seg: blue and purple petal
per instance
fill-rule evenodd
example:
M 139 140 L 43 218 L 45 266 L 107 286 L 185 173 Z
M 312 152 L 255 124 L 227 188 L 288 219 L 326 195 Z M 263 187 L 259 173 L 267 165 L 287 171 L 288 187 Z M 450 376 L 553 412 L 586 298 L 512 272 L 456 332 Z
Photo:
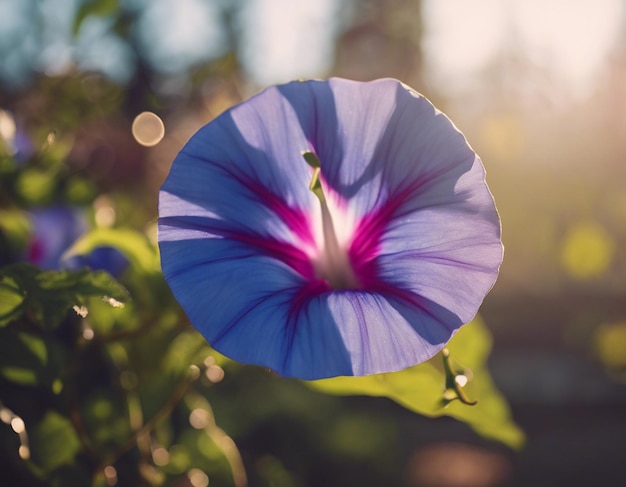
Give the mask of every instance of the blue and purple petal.
M 164 276 L 193 324 L 218 351 L 238 361 L 265 366 L 282 375 L 307 379 L 397 371 L 427 360 L 443 348 L 459 327 L 471 320 L 496 279 L 502 258 L 500 224 L 481 161 L 454 125 L 425 98 L 396 80 L 386 79 L 365 83 L 333 78 L 327 81 L 294 82 L 268 89 L 228 111 L 198 131 L 177 156 L 160 193 L 159 243 Z M 344 252 L 350 276 L 344 279 L 331 279 L 337 259 L 325 258 L 329 247 L 323 222 L 331 220 L 340 252 Z M 318 158 L 325 201 L 321 203 L 309 189 L 313 171 L 303 158 L 303 152 L 313 152 Z
M 30 214 L 30 219 L 32 226 L 32 233 L 25 256 L 29 262 L 45 269 L 58 269 L 61 264 L 62 255 L 78 237 L 82 235 L 87 229 L 87 222 L 85 217 L 79 209 L 62 205 L 57 205 L 51 207 L 35 209 Z

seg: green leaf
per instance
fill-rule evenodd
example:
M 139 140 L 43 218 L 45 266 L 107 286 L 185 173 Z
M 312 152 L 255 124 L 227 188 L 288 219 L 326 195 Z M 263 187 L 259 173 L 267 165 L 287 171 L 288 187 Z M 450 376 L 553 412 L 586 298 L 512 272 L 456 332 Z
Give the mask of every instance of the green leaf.
M 186 330 L 179 333 L 172 341 L 163 359 L 163 370 L 169 372 L 176 374 L 187 374 L 190 365 L 195 364 L 199 366 L 212 350 L 202 335 L 194 330 Z
M 40 205 L 48 203 L 52 200 L 57 184 L 57 172 L 54 168 L 48 169 L 30 168 L 21 172 L 16 182 L 16 189 L 21 198 L 29 205 Z
M 450 416 L 464 422 L 482 436 L 501 442 L 513 448 L 521 448 L 525 440 L 523 432 L 513 421 L 508 404 L 492 382 L 486 363 L 491 347 L 490 333 L 480 319 L 476 318 L 473 322 L 463 327 L 447 345 L 448 353 L 458 365 L 466 370 L 466 377 L 471 378 L 462 391 L 471 399 L 478 401 L 473 407 L 458 400 L 446 399 L 446 375 L 441 354 L 424 363 L 398 372 L 357 377 L 342 377 L 306 382 L 312 388 L 325 393 L 339 395 L 364 395 L 388 397 L 410 410 L 429 417 Z
M 23 297 L 23 301 L 7 311 L 6 315 L 0 314 L 0 323 L 14 321 L 24 314 L 46 328 L 54 328 L 60 324 L 67 315 L 68 311 L 84 304 L 89 297 L 100 297 L 114 307 L 122 306 L 129 298 L 127 290 L 104 271 L 92 271 L 88 269 L 83 269 L 76 271 L 44 271 L 28 264 L 14 264 L 0 268 L 0 282 L 4 287 L 6 293 L 18 294 Z M 11 297 L 13 304 L 17 301 L 16 297 Z
M 83 255 L 88 254 L 96 248 L 106 246 L 114 247 L 122 253 L 131 263 L 135 267 L 144 272 L 159 272 L 160 268 L 157 254 L 154 247 L 143 233 L 130 229 L 108 228 L 101 227 L 93 230 L 87 233 L 77 240 L 65 254 L 63 258 L 76 255 Z
M 0 376 L 16 384 L 24 386 L 45 386 L 57 395 L 63 387 L 62 377 L 67 371 L 67 354 L 65 349 L 51 334 L 43 334 L 27 333 L 19 330 L 15 327 L 0 328 Z
M 136 303 L 131 302 L 120 308 L 116 309 L 115 313 L 110 312 L 111 302 L 103 300 L 100 298 L 90 298 L 83 304 L 89 310 L 89 325 L 96 334 L 108 334 L 112 332 L 128 332 L 139 329 L 143 324 L 141 317 L 138 312 Z
M 0 268 L 0 303 L 0 326 L 5 326 L 10 323 L 17 320 L 26 313 L 26 309 L 28 296 L 26 290 L 30 287 L 29 284 L 33 282 L 36 271 L 36 267 L 26 264 L 15 264 Z M 21 301 L 18 302 L 18 296 L 21 296 Z
M 0 232 L 7 242 L 9 248 L 13 251 L 19 251 L 25 248 L 29 236 L 31 231 L 31 224 L 25 212 L 18 210 L 0 210 Z
M 90 204 L 96 196 L 97 190 L 93 183 L 84 178 L 78 177 L 71 177 L 65 184 L 65 193 L 69 204 L 78 206 Z
M 110 389 L 100 388 L 95 390 L 81 402 L 81 413 L 86 431 L 95 448 L 102 453 L 111 453 L 121 446 L 131 435 L 131 429 L 129 420 L 128 409 L 124 402 L 123 397 L 114 393 Z
M 25 295 L 21 291 L 16 282 L 12 279 L 8 278 L 4 278 L 0 276 L 0 327 L 4 326 L 20 317 L 23 311 L 23 304 L 25 299 Z
M 80 442 L 76 433 L 70 421 L 65 417 L 54 411 L 49 411 L 34 427 L 31 431 L 28 431 L 31 454 L 31 459 L 35 464 L 46 472 L 50 472 L 63 465 L 70 464 L 80 449 Z
M 45 271 L 39 274 L 37 279 L 40 284 L 42 289 L 60 291 L 68 291 L 82 298 L 91 297 L 107 297 L 106 301 L 113 305 L 113 300 L 122 303 L 127 301 L 129 297 L 126 289 L 107 273 L 103 271 L 94 271 L 87 269 L 83 269 L 75 271 Z

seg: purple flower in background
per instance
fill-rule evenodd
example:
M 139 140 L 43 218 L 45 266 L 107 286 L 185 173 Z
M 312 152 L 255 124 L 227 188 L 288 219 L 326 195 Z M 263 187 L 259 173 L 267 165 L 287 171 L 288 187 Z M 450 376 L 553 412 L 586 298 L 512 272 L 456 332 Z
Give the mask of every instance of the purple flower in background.
M 78 237 L 82 235 L 87 229 L 87 223 L 83 214 L 77 209 L 60 205 L 33 210 L 30 215 L 30 219 L 32 226 L 32 234 L 28 245 L 26 258 L 29 262 L 45 269 L 59 269 L 60 261 L 62 255 Z
M 499 220 L 481 162 L 452 123 L 419 94 L 396 80 L 386 79 L 365 83 L 333 78 L 328 81 L 295 82 L 268 89 L 228 111 L 196 133 L 178 155 L 160 193 L 159 241 L 164 276 L 193 324 L 217 350 L 238 361 L 266 366 L 282 375 L 310 379 L 344 375 L 362 375 L 399 370 L 426 360 L 441 350 L 462 324 L 470 322 L 496 278 L 502 258 Z
M 60 205 L 37 209 L 30 212 L 30 219 L 32 230 L 25 257 L 27 261 L 44 269 L 63 269 L 76 270 L 87 267 L 93 270 L 103 270 L 115 277 L 120 277 L 129 265 L 128 259 L 116 248 L 108 246 L 97 247 L 86 254 L 64 256 L 75 241 L 87 231 L 88 225 L 85 217 L 81 209 Z
M 93 270 L 104 270 L 114 277 L 119 278 L 129 266 L 129 260 L 117 248 L 109 246 L 101 246 L 95 248 L 90 252 L 86 254 L 73 255 L 69 257 L 65 258 L 61 261 L 61 267 L 67 269 L 76 270 L 87 267 Z

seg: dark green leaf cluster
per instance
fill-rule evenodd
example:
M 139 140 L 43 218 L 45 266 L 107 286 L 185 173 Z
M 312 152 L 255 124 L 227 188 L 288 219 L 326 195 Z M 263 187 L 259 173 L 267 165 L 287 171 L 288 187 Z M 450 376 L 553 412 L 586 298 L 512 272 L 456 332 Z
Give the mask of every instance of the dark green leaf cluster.
M 69 311 L 73 309 L 77 314 L 86 316 L 88 312 L 86 306 L 88 298 L 97 297 L 113 306 L 121 307 L 128 299 L 128 292 L 106 272 L 83 269 L 76 271 L 44 271 L 29 264 L 12 264 L 0 269 L 0 326 L 5 326 L 12 322 L 24 319 L 35 325 L 40 325 L 47 329 L 53 329 L 59 326 Z
M 154 233 L 153 193 L 144 199 L 140 174 L 144 161 L 140 150 L 110 120 L 112 111 L 119 117 L 119 90 L 99 78 L 42 78 L 37 91 L 25 95 L 15 113 L 24 123 L 25 147 L 14 147 L 0 136 L 0 469 L 3 485 L 80 487 L 87 486 L 165 486 L 211 479 L 212 484 L 239 486 L 246 475 L 236 445 L 216 423 L 207 394 L 231 366 L 191 328 L 161 275 Z M 121 143 L 93 137 L 90 126 L 114 139 L 121 133 Z M 136 165 L 119 171 L 115 164 L 121 154 Z M 33 263 L 40 254 L 50 255 L 45 269 Z M 104 222 L 97 212 L 102 209 L 116 217 Z M 74 232 L 74 216 L 80 221 L 78 239 L 67 232 Z M 124 265 L 113 265 L 105 256 L 110 256 Z M 33 95 L 40 110 L 32 111 Z
M 123 276 L 124 286 L 104 271 L 80 270 L 43 270 L 24 262 L 0 267 L 0 419 L 5 423 L 0 430 L 0 468 L 15 485 L 61 485 L 65 486 L 108 485 L 115 479 L 118 485 L 173 485 L 182 477 L 208 475 L 226 485 L 235 485 L 234 477 L 243 475 L 241 460 L 232 440 L 216 425 L 210 404 L 203 393 L 223 376 L 226 364 L 187 323 L 157 270 L 144 268 L 136 261 Z M 97 241 L 89 234 L 82 241 L 86 245 Z M 133 247 L 131 238 L 125 246 L 130 257 Z

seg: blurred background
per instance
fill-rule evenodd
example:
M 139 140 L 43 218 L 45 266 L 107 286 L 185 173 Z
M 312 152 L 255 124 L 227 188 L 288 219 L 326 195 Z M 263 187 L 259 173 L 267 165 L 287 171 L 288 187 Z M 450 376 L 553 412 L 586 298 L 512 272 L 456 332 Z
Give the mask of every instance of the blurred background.
M 204 393 L 220 429 L 212 438 L 227 451 L 236 444 L 240 455 L 228 465 L 241 461 L 250 485 L 273 487 L 379 485 L 452 487 L 624 485 L 623 462 L 626 449 L 626 99 L 626 2 L 619 0 L 213 0 L 0 0 L 0 145 L 13 162 L 0 195 L 0 210 L 7 210 L 15 199 L 30 212 L 26 240 L 3 242 L 3 264 L 26 252 L 31 262 L 53 268 L 60 255 L 84 229 L 73 220 L 59 235 L 61 212 L 66 221 L 72 207 L 88 208 L 88 227 L 128 227 L 153 235 L 158 190 L 176 153 L 199 126 L 265 86 L 298 78 L 338 76 L 362 80 L 394 76 L 423 93 L 458 125 L 482 159 L 502 219 L 505 259 L 498 282 L 480 312 L 495 340 L 489 364 L 495 382 L 510 403 L 515 420 L 527 432 L 527 445 L 518 452 L 480 438 L 465 425 L 450 418 L 429 419 L 417 416 L 384 399 L 321 396 L 298 385 L 282 386 L 257 369 L 224 376 L 218 361 L 204 366 L 216 372 Z M 171 468 L 167 475 L 147 484 L 146 472 L 103 471 L 102 485 L 245 485 L 219 470 L 189 469 L 189 455 L 169 449 L 156 456 L 152 445 L 151 455 Z M 19 443 L 12 439 L 2 445 L 7 458 L 0 466 L 27 485 L 49 485 L 15 468 Z M 3 382 L 0 386 L 1 428 L 18 437 L 7 394 L 17 393 Z M 63 163 L 18 169 L 40 154 Z M 20 223 L 3 212 L 0 230 L 9 236 Z M 74 472 L 50 485 L 81 485 L 81 474 Z

